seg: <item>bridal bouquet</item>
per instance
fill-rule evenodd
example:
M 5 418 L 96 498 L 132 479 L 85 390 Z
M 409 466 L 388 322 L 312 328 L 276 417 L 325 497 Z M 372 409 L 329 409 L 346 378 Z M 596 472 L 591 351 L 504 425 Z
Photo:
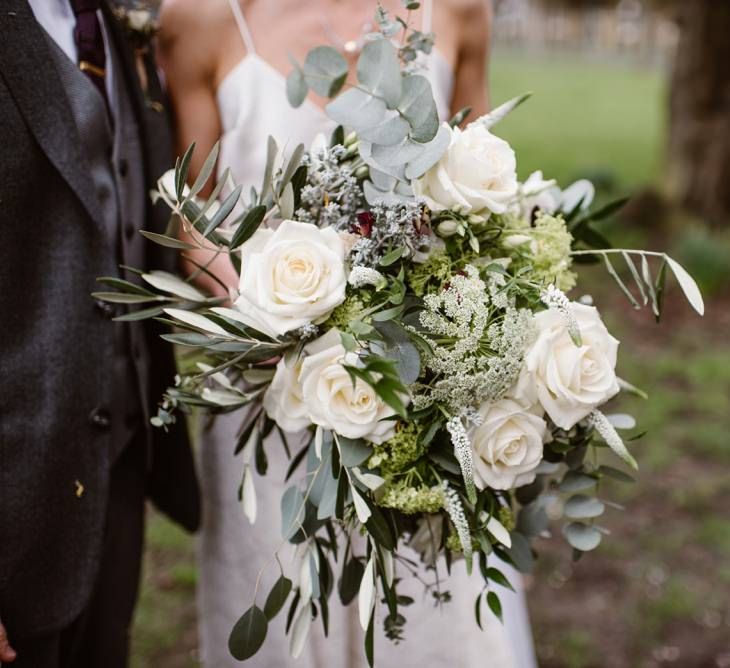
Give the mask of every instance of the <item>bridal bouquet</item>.
M 418 72 L 418 51 L 430 49 L 430 39 L 378 10 L 379 30 L 361 51 L 354 82 L 341 55 L 329 46 L 313 49 L 287 80 L 289 100 L 300 105 L 310 89 L 332 100 L 325 109 L 337 127 L 330 142 L 321 138 L 307 151 L 300 145 L 284 160 L 274 137 L 268 140 L 268 163 L 259 188 L 245 194 L 223 177 L 205 202 L 196 197 L 216 166 L 216 148 L 191 187 L 186 186 L 192 146 L 155 193 L 174 213 L 168 235 L 144 235 L 183 254 L 196 247 L 228 257 L 241 275 L 238 285 L 222 285 L 230 299 L 207 296 L 194 285 L 197 274 L 214 274 L 207 264 L 185 279 L 157 271 L 139 272 L 147 287 L 103 278 L 119 291 L 96 294 L 99 298 L 145 306 L 121 319 L 159 318 L 177 330 L 163 338 L 194 353 L 161 402 L 154 424 L 162 429 L 195 406 L 217 414 L 245 409 L 235 451 L 245 462 L 239 497 L 251 522 L 257 514 L 254 472 L 266 473 L 268 435 L 297 435 L 304 447 L 290 454 L 289 485 L 281 498 L 282 540 L 295 545 L 294 564 L 278 561 L 282 575 L 267 596 L 255 599 L 231 633 L 230 650 L 238 660 L 252 656 L 264 642 L 268 622 L 287 605 L 292 655 L 301 653 L 312 620 L 318 616 L 327 631 L 329 602 L 334 589 L 345 606 L 356 600 L 371 665 L 375 619 L 382 620 L 389 638 L 401 640 L 409 598 L 398 593 L 403 576 L 429 573 L 436 602 L 448 600 L 448 572 L 457 559 L 480 571 L 484 586 L 473 594 L 479 624 L 484 604 L 499 617 L 502 611 L 496 586 L 511 586 L 499 568 L 500 559 L 528 571 L 534 558 L 530 540 L 547 532 L 550 520 L 562 519 L 562 535 L 578 554 L 596 548 L 606 531 L 597 522 L 608 503 L 597 496 L 603 478 L 631 479 L 623 470 L 606 465 L 605 449 L 631 467 L 637 466 L 618 430 L 635 427 L 630 416 L 604 414 L 601 406 L 621 391 L 639 391 L 615 374 L 618 345 L 588 297 L 575 301 L 566 295 L 577 285 L 574 263 L 599 259 L 636 308 L 647 304 L 659 319 L 667 274 L 672 272 L 695 310 L 704 311 L 696 283 L 679 264 L 662 253 L 610 248 L 591 224 L 615 211 L 616 204 L 591 213 L 592 186 L 583 180 L 562 191 L 538 172 L 519 183 L 514 150 L 491 129 L 524 98 L 515 99 L 460 129 L 466 114 L 440 125 L 428 80 Z M 632 289 L 613 266 L 616 259 L 626 265 Z M 399 48 L 390 40 L 398 29 L 408 33 Z M 179 225 L 190 234 L 191 242 L 179 240 Z

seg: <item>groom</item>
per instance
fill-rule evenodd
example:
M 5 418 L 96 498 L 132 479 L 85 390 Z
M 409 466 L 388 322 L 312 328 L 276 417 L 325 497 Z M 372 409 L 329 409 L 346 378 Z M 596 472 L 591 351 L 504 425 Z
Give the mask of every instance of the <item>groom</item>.
M 18 667 L 121 668 L 127 664 L 128 634 L 138 589 L 145 497 L 191 531 L 199 522 L 198 489 L 183 422 L 168 433 L 148 428 L 150 415 L 174 373 L 174 361 L 152 325 L 111 320 L 126 311 L 91 298 L 98 275 L 137 280 L 119 264 L 162 269 L 172 261 L 139 234 L 140 229 L 164 232 L 165 214 L 152 206 L 147 191 L 169 165 L 172 154 L 168 122 L 161 103 L 161 92 L 149 54 L 104 0 L 3 0 L 0 6 L 0 421 L 0 663 Z

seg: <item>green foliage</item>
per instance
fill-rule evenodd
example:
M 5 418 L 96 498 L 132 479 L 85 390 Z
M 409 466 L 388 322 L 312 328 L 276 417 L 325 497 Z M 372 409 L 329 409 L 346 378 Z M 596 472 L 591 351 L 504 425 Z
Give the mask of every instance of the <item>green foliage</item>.
M 420 426 L 415 422 L 404 423 L 397 422 L 395 436 L 381 444 L 373 444 L 373 454 L 370 458 L 368 464 L 372 468 L 378 468 L 384 477 L 403 472 L 409 466 L 418 460 L 426 452 L 426 447 L 422 442 Z

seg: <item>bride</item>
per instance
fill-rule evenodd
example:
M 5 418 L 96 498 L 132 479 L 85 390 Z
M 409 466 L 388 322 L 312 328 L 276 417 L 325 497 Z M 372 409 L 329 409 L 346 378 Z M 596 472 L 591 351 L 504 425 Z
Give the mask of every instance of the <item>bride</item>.
M 264 168 L 267 136 L 273 135 L 284 148 L 310 144 L 318 133 L 331 133 L 332 124 L 323 112 L 324 100 L 311 97 L 297 110 L 290 107 L 285 96 L 285 75 L 290 69 L 288 53 L 301 61 L 307 50 L 319 44 L 330 44 L 354 63 L 371 24 L 376 3 L 369 0 L 213 0 L 165 0 L 161 12 L 161 39 L 162 61 L 175 111 L 179 153 L 196 141 L 190 172 L 194 179 L 214 142 L 221 140 L 217 175 L 230 168 L 234 182 L 248 189 L 259 184 Z M 282 443 L 271 437 L 267 446 L 268 470 L 266 481 L 257 484 L 259 513 L 255 526 L 249 524 L 237 499 L 243 463 L 233 456 L 235 436 L 242 418 L 239 414 L 219 417 L 200 439 L 200 462 L 205 504 L 204 520 L 200 538 L 199 624 L 202 665 L 215 668 L 239 665 L 228 653 L 227 641 L 231 628 L 253 599 L 256 579 L 279 545 L 279 506 L 288 460 Z M 520 576 L 505 565 L 500 565 L 519 592 L 500 591 L 505 617 L 504 625 L 491 616 L 483 620 L 484 631 L 480 631 L 473 617 L 473 602 L 480 588 L 479 574 L 467 577 L 463 564 L 455 564 L 449 584 L 452 601 L 439 608 L 416 587 L 409 592 L 416 602 L 406 609 L 406 640 L 396 646 L 383 636 L 376 644 L 377 665 L 387 667 L 489 666 L 495 668 L 530 668 L 536 665 Z M 485 83 L 489 20 L 487 0 L 426 0 L 409 18 L 418 29 L 438 34 L 438 46 L 425 63 L 442 120 L 468 104 L 476 117 L 488 109 Z M 343 609 L 332 594 L 329 638 L 325 638 L 320 624 L 313 625 L 307 646 L 297 664 L 306 668 L 359 668 L 365 665 L 362 634 L 355 605 Z M 283 614 L 271 626 L 266 644 L 251 662 L 256 666 L 276 668 L 294 663 L 283 640 Z M 221 258 L 214 270 L 232 286 L 239 281 L 227 259 Z M 264 572 L 261 592 L 267 592 L 277 573 L 271 568 Z M 402 2 L 391 0 L 382 3 L 386 9 L 403 16 Z M 220 292 L 219 285 L 206 277 L 200 279 L 211 292 Z M 210 193 L 213 182 L 201 194 Z

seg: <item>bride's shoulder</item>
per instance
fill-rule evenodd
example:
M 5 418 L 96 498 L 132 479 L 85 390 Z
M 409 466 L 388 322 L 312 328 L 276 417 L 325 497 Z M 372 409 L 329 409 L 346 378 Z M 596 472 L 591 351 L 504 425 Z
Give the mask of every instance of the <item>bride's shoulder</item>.
M 196 37 L 208 35 L 212 30 L 224 27 L 230 22 L 230 9 L 227 0 L 206 0 L 203 9 L 200 0 L 163 0 L 160 7 L 159 19 L 161 34 L 163 38 L 173 39 L 194 34 Z
M 438 4 L 439 8 L 449 12 L 455 18 L 465 21 L 470 21 L 488 16 L 490 12 L 490 4 L 489 0 L 441 0 Z

